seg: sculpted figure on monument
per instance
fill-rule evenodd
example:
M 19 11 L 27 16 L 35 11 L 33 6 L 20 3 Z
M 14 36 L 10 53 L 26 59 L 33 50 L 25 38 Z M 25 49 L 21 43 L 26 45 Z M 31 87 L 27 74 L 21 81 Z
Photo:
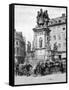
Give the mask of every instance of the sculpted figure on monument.
M 38 10 L 37 15 L 37 24 L 39 25 L 40 13 Z
M 30 41 L 28 41 L 27 48 L 27 52 L 30 53 L 31 49 L 31 45 Z
M 49 11 L 45 10 L 43 16 L 45 24 L 48 25 L 48 23 L 50 19 L 49 18 L 48 12 Z
M 43 25 L 44 24 L 43 13 L 42 9 L 41 8 L 39 12 L 38 10 L 37 19 L 37 24 L 39 25 Z

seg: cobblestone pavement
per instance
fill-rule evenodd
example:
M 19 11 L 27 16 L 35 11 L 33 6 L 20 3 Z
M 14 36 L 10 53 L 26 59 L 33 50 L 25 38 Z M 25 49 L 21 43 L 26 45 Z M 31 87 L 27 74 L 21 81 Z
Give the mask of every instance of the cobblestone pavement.
M 35 77 L 31 76 L 27 77 L 28 76 L 15 76 L 15 85 L 24 84 L 29 84 L 42 83 L 48 83 L 61 82 L 65 82 L 66 80 L 66 73 L 60 74 L 62 73 L 56 73 L 58 74 L 54 74 L 43 76 L 39 76 Z

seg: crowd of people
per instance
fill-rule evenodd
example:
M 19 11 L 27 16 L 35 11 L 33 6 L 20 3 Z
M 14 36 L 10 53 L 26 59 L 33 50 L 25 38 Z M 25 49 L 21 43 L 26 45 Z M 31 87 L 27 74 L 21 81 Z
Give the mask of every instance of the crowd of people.
M 38 76 L 36 75 L 41 75 L 41 76 L 55 73 L 60 72 L 62 73 L 66 72 L 66 64 L 62 62 L 58 62 L 60 61 L 56 62 L 47 62 L 43 63 L 45 62 L 40 62 L 33 68 L 34 67 L 30 64 L 17 64 L 15 68 L 15 75 L 18 76 L 16 75 L 20 76 L 24 76 L 22 75 L 28 76 L 33 75 Z

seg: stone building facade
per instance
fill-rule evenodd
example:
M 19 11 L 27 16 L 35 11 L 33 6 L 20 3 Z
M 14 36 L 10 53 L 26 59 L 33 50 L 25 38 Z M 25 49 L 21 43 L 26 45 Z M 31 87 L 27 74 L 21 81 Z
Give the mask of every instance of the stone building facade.
M 65 59 L 66 57 L 66 18 L 65 14 L 61 14 L 63 15 L 60 17 L 55 18 L 50 20 L 49 25 L 49 29 L 51 30 L 50 34 L 50 38 L 51 50 L 53 50 L 54 45 L 56 42 L 57 48 L 56 56 L 60 57 L 61 59 Z
M 47 60 L 49 58 L 50 59 L 52 54 L 52 50 L 53 51 L 55 50 L 53 49 L 55 44 L 56 44 L 57 48 L 57 50 L 55 56 L 55 57 L 60 58 L 66 59 L 66 18 L 65 14 L 61 14 L 63 15 L 60 17 L 55 18 L 51 19 L 50 20 L 47 12 L 47 10 L 43 12 L 41 9 L 40 12 L 37 16 L 37 22 L 38 22 L 35 28 L 33 28 L 34 33 L 34 37 L 33 44 L 35 56 L 36 60 Z
M 25 48 L 26 50 L 25 45 L 25 40 L 23 36 L 22 37 L 22 32 L 19 32 L 15 31 L 15 36 L 14 34 L 15 38 L 14 36 L 15 40 L 14 38 L 15 46 L 14 44 L 15 52 L 15 62 L 20 63 L 24 63 L 25 55 Z

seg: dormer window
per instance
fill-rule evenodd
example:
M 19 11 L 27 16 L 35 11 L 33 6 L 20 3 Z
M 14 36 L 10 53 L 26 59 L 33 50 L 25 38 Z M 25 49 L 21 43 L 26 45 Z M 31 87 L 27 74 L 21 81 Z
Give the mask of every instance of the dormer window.
M 57 21 L 54 22 L 57 23 Z
M 65 28 L 62 29 L 65 30 Z
M 59 24 L 61 21 L 62 20 L 59 20 Z

